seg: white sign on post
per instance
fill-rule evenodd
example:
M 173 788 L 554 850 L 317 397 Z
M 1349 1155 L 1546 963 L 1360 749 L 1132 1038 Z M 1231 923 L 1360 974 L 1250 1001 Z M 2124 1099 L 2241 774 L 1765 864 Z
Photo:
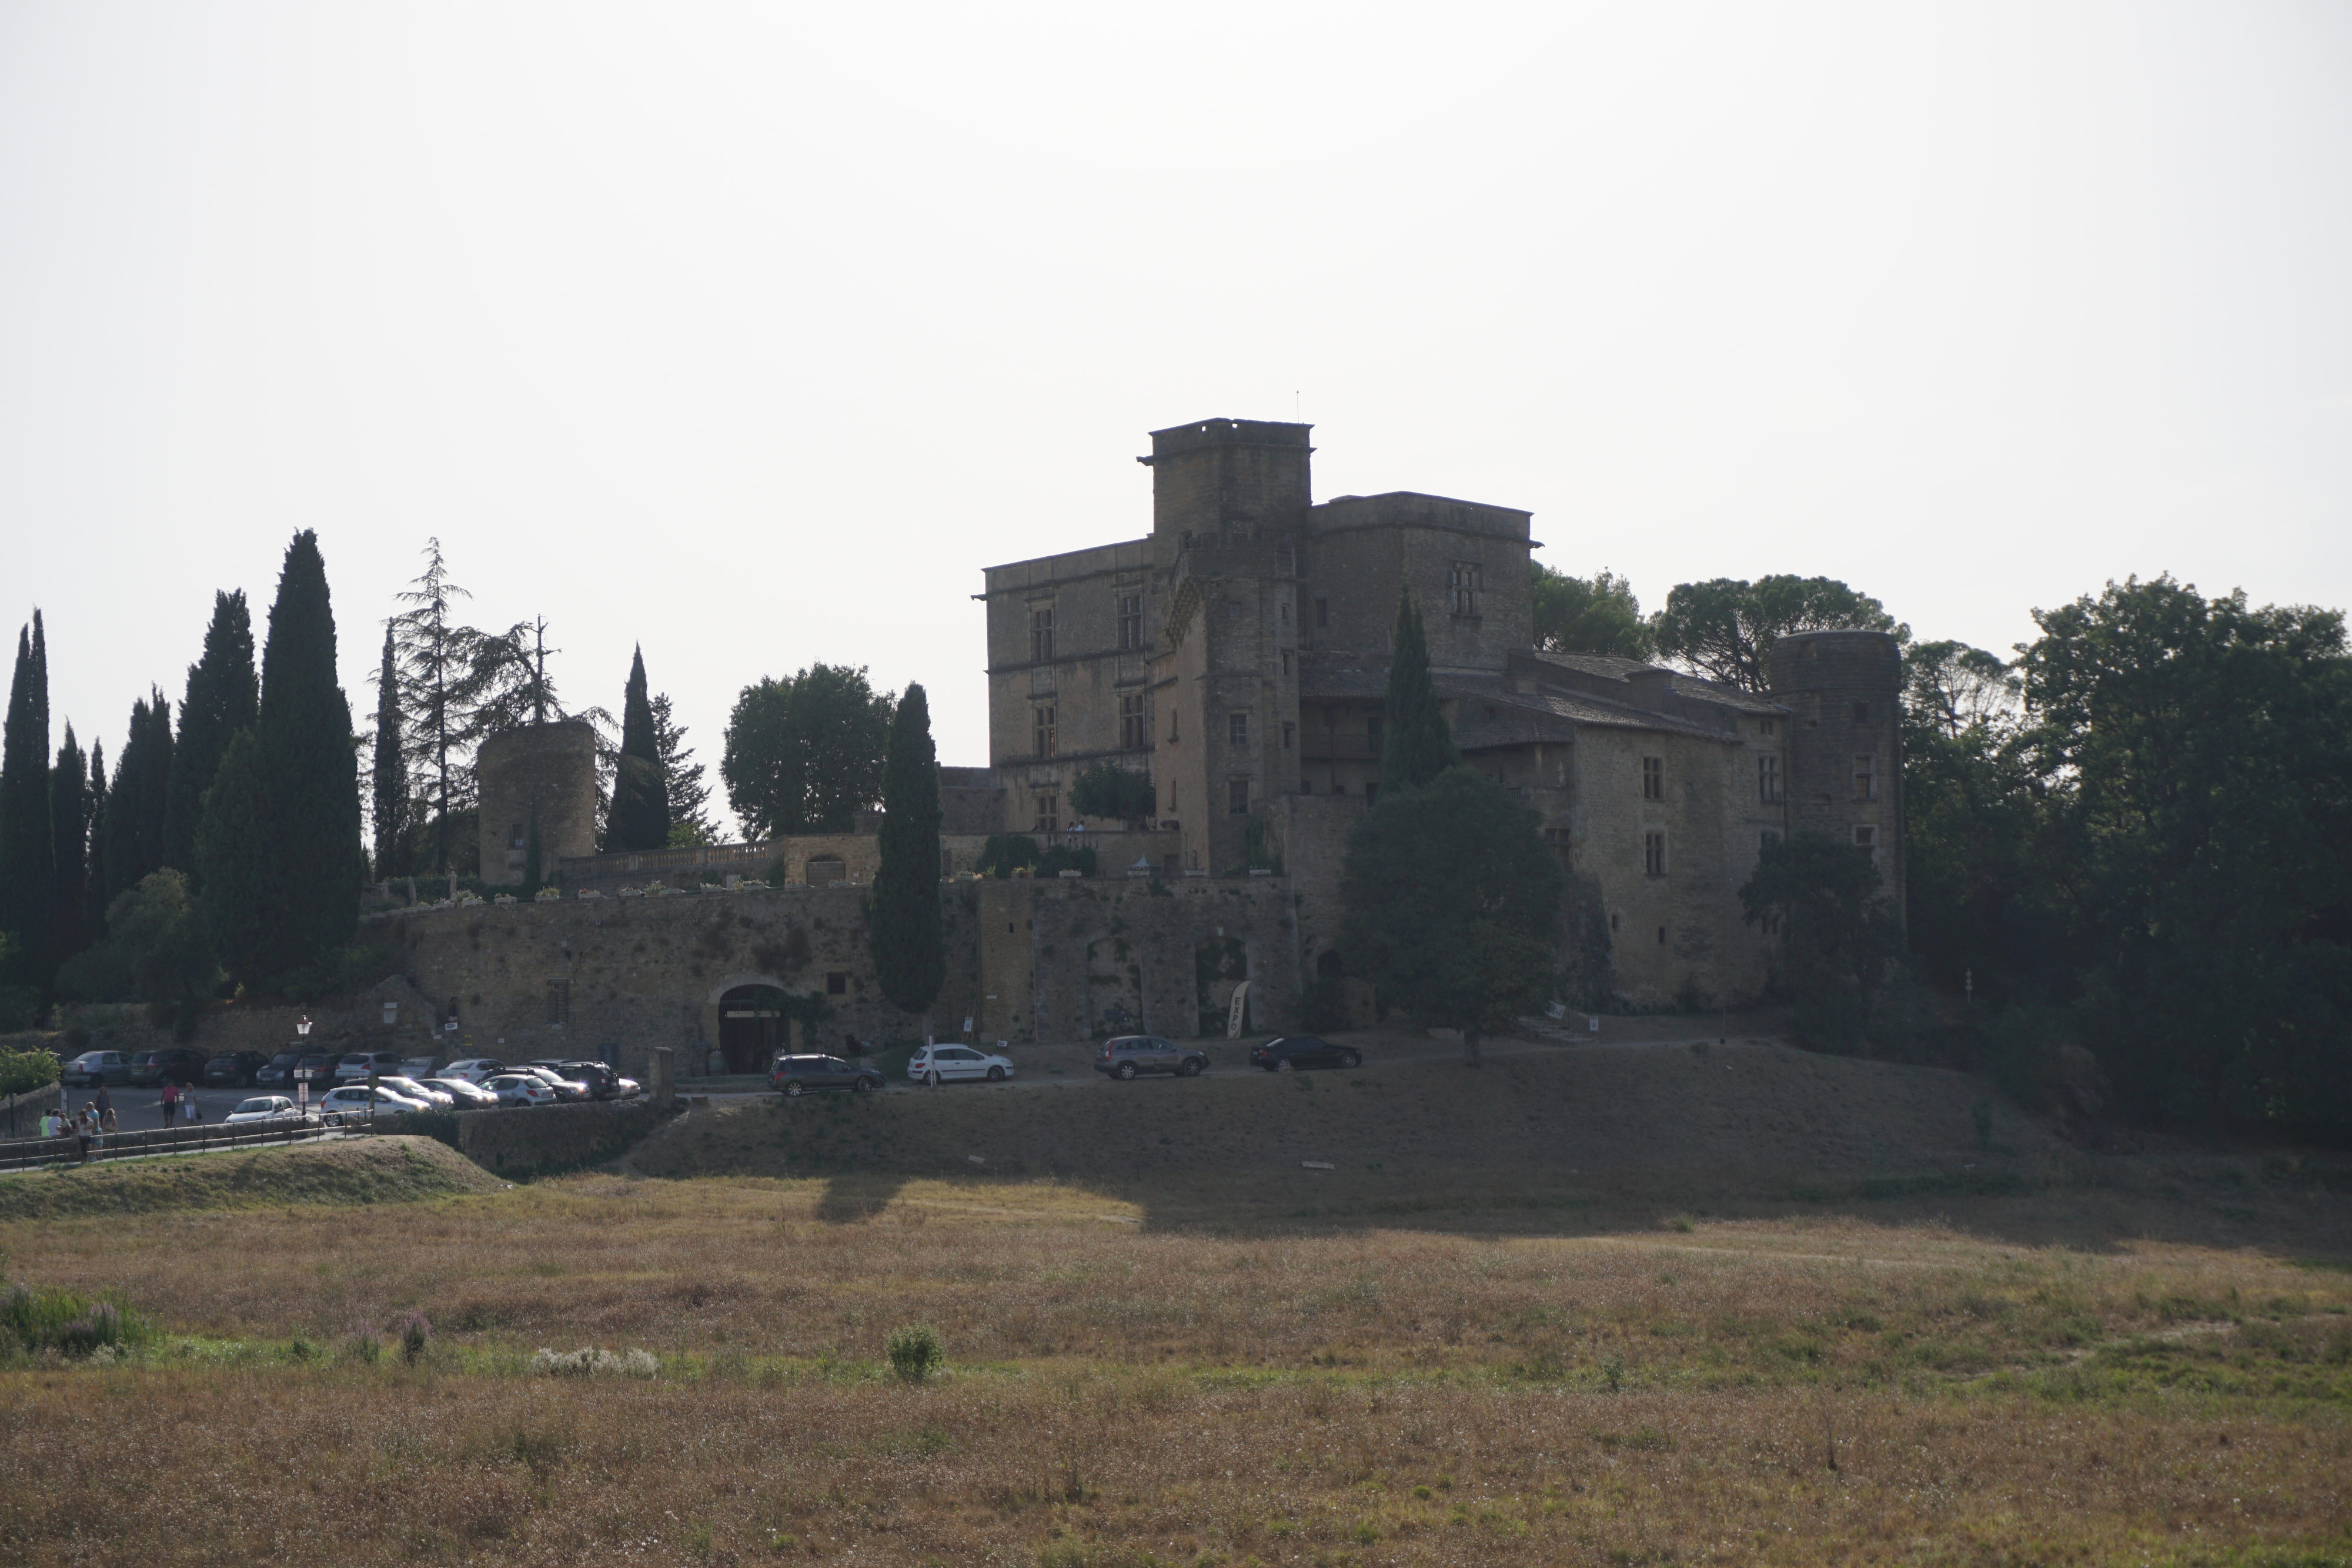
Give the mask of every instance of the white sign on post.
M 1247 998 L 1251 982 L 1244 980 L 1235 988 L 1230 1005 L 1227 1038 L 1231 1040 L 1240 1038 L 1245 1017 Z

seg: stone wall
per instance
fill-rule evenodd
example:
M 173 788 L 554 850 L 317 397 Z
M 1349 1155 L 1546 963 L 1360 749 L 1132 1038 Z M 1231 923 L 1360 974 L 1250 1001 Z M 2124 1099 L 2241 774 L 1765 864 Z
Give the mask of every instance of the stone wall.
M 488 1170 L 517 1176 L 574 1168 L 614 1158 L 652 1130 L 673 1108 L 646 1098 L 625 1103 L 603 1103 L 469 1112 L 457 1116 L 458 1151 Z

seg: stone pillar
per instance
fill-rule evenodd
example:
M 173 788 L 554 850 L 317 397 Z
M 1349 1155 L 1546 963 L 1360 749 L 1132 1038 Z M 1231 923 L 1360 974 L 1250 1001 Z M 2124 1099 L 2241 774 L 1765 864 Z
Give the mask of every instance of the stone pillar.
M 675 1098 L 674 1052 L 669 1047 L 654 1047 L 649 1050 L 645 1090 L 649 1102 L 657 1107 L 667 1106 Z

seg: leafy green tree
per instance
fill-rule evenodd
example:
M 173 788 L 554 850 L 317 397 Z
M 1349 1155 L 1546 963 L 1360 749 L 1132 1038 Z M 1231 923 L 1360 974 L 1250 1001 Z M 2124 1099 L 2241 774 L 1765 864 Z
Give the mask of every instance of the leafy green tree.
M 1105 758 L 1080 770 L 1073 784 L 1069 800 L 1073 814 L 1087 821 L 1117 820 L 1135 827 L 1151 817 L 1156 808 L 1156 792 L 1151 779 Z
M 51 959 L 57 881 L 50 819 L 48 710 L 45 636 L 37 610 L 28 628 L 21 630 L 5 725 L 0 731 L 0 932 L 13 936 L 14 973 L 0 977 L 38 990 L 45 987 Z
M 1457 764 L 1423 787 L 1385 790 L 1351 838 L 1343 870 L 1344 915 L 1341 943 L 1349 972 L 1371 980 L 1385 1004 L 1404 1008 L 1422 1025 L 1461 1030 L 1469 1062 L 1479 1062 L 1482 1038 L 1543 1007 L 1551 992 L 1559 961 L 1563 875 L 1557 857 L 1542 843 L 1538 814 L 1476 768 Z
M 1383 795 L 1426 785 L 1460 761 L 1432 683 L 1423 618 L 1407 588 L 1401 591 L 1387 685 L 1380 783 Z
M 50 826 L 55 883 L 52 963 L 60 964 L 89 944 L 88 927 L 85 920 L 89 822 L 85 759 L 68 721 L 50 776 Z
M 377 677 L 378 702 L 373 737 L 372 804 L 374 852 L 373 875 L 379 880 L 409 874 L 411 844 L 407 841 L 409 783 L 404 744 L 400 676 L 394 632 L 387 625 Z
M 1038 867 L 1041 856 L 1040 847 L 1034 838 L 1023 834 L 998 834 L 988 836 L 975 868 L 981 875 L 991 875 L 1000 880 L 1011 879 L 1018 870 Z
M 1533 564 L 1533 625 L 1535 648 L 1549 652 L 1607 654 L 1646 660 L 1654 653 L 1654 635 L 1627 580 L 1603 570 L 1590 579 L 1563 574 L 1539 562 Z
M 928 1013 L 945 978 L 944 935 L 940 887 L 941 811 L 936 756 L 930 733 L 926 693 L 919 684 L 909 684 L 898 702 L 891 724 L 883 786 L 883 816 L 878 837 L 879 862 L 873 888 L 870 925 L 877 982 L 885 996 L 908 1013 Z
M 819 664 L 782 680 L 765 678 L 741 692 L 728 722 L 720 767 L 731 808 L 753 841 L 796 833 L 837 833 L 854 831 L 857 813 L 879 805 L 893 703 L 890 695 L 873 691 L 865 669 Z
M 694 749 L 684 744 L 688 729 L 675 721 L 671 696 L 665 693 L 654 695 L 650 701 L 656 736 L 656 749 L 667 786 L 673 846 L 679 845 L 680 829 L 688 830 L 687 843 L 709 844 L 720 841 L 719 831 L 709 816 L 709 787 L 706 779 L 704 765 L 694 760 Z
M 604 846 L 613 852 L 655 850 L 667 846 L 670 821 L 667 783 L 658 755 L 658 740 L 641 649 L 635 651 L 625 687 L 621 742 Z
M 247 985 L 299 988 L 323 971 L 354 931 L 362 860 L 353 738 L 347 699 L 337 683 L 335 626 L 323 562 L 314 532 L 303 530 L 289 544 L 264 649 L 260 709 L 249 748 L 233 744 L 212 793 L 199 842 L 205 908 L 224 960 L 236 978 Z
M 1781 636 L 1805 631 L 1851 629 L 1886 631 L 1907 642 L 1909 628 L 1898 625 L 1879 601 L 1832 579 L 1775 575 L 1750 581 L 1724 579 L 1675 586 L 1652 626 L 1657 655 L 1679 663 L 1710 679 L 1756 694 L 1768 690 L 1770 646 Z
M 2242 591 L 2210 600 L 2168 576 L 2108 587 L 2035 617 L 2042 633 L 2020 660 L 2029 716 L 2024 742 L 2048 809 L 2041 855 L 2058 870 L 2053 894 L 2066 911 L 2082 980 L 2077 1010 L 2126 1102 L 2163 1113 L 2352 1120 L 2352 670 L 2341 612 L 2304 607 L 2251 607 Z
M 244 591 L 218 592 L 198 664 L 190 666 L 179 718 L 179 732 L 166 773 L 166 792 L 158 863 L 193 872 L 194 841 L 205 800 L 231 737 L 256 723 L 258 703 L 258 686 L 249 615 Z
M 1748 923 L 1766 922 L 1780 934 L 1779 977 L 1795 999 L 1794 1028 L 1801 1041 L 1815 1049 L 1853 1055 L 1864 1050 L 1874 1001 L 1901 950 L 1901 936 L 1883 893 L 1880 873 L 1865 850 L 1807 831 L 1768 843 L 1740 896 Z
M 136 998 L 147 1004 L 150 1022 L 173 1027 L 176 1038 L 188 1039 L 194 1032 L 200 1009 L 219 984 L 221 973 L 200 906 L 184 873 L 169 868 L 152 873 L 109 906 L 110 941 L 125 959 Z

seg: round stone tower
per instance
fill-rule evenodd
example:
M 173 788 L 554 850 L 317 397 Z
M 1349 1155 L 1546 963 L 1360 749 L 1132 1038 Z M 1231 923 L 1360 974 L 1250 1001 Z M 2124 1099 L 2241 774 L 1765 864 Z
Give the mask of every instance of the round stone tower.
M 481 878 L 488 883 L 519 884 L 524 881 L 529 834 L 535 812 L 540 846 L 541 880 L 554 882 L 560 859 L 595 853 L 596 774 L 594 732 L 586 721 L 568 720 L 502 732 L 482 742 L 477 759 Z
M 1786 808 L 1789 831 L 1815 833 L 1870 850 L 1899 920 L 1904 907 L 1905 887 L 1899 708 L 1902 681 L 1901 649 L 1892 634 L 1871 631 L 1821 631 L 1786 635 L 1774 642 L 1769 657 L 1770 696 L 1791 710 L 1787 742 Z

